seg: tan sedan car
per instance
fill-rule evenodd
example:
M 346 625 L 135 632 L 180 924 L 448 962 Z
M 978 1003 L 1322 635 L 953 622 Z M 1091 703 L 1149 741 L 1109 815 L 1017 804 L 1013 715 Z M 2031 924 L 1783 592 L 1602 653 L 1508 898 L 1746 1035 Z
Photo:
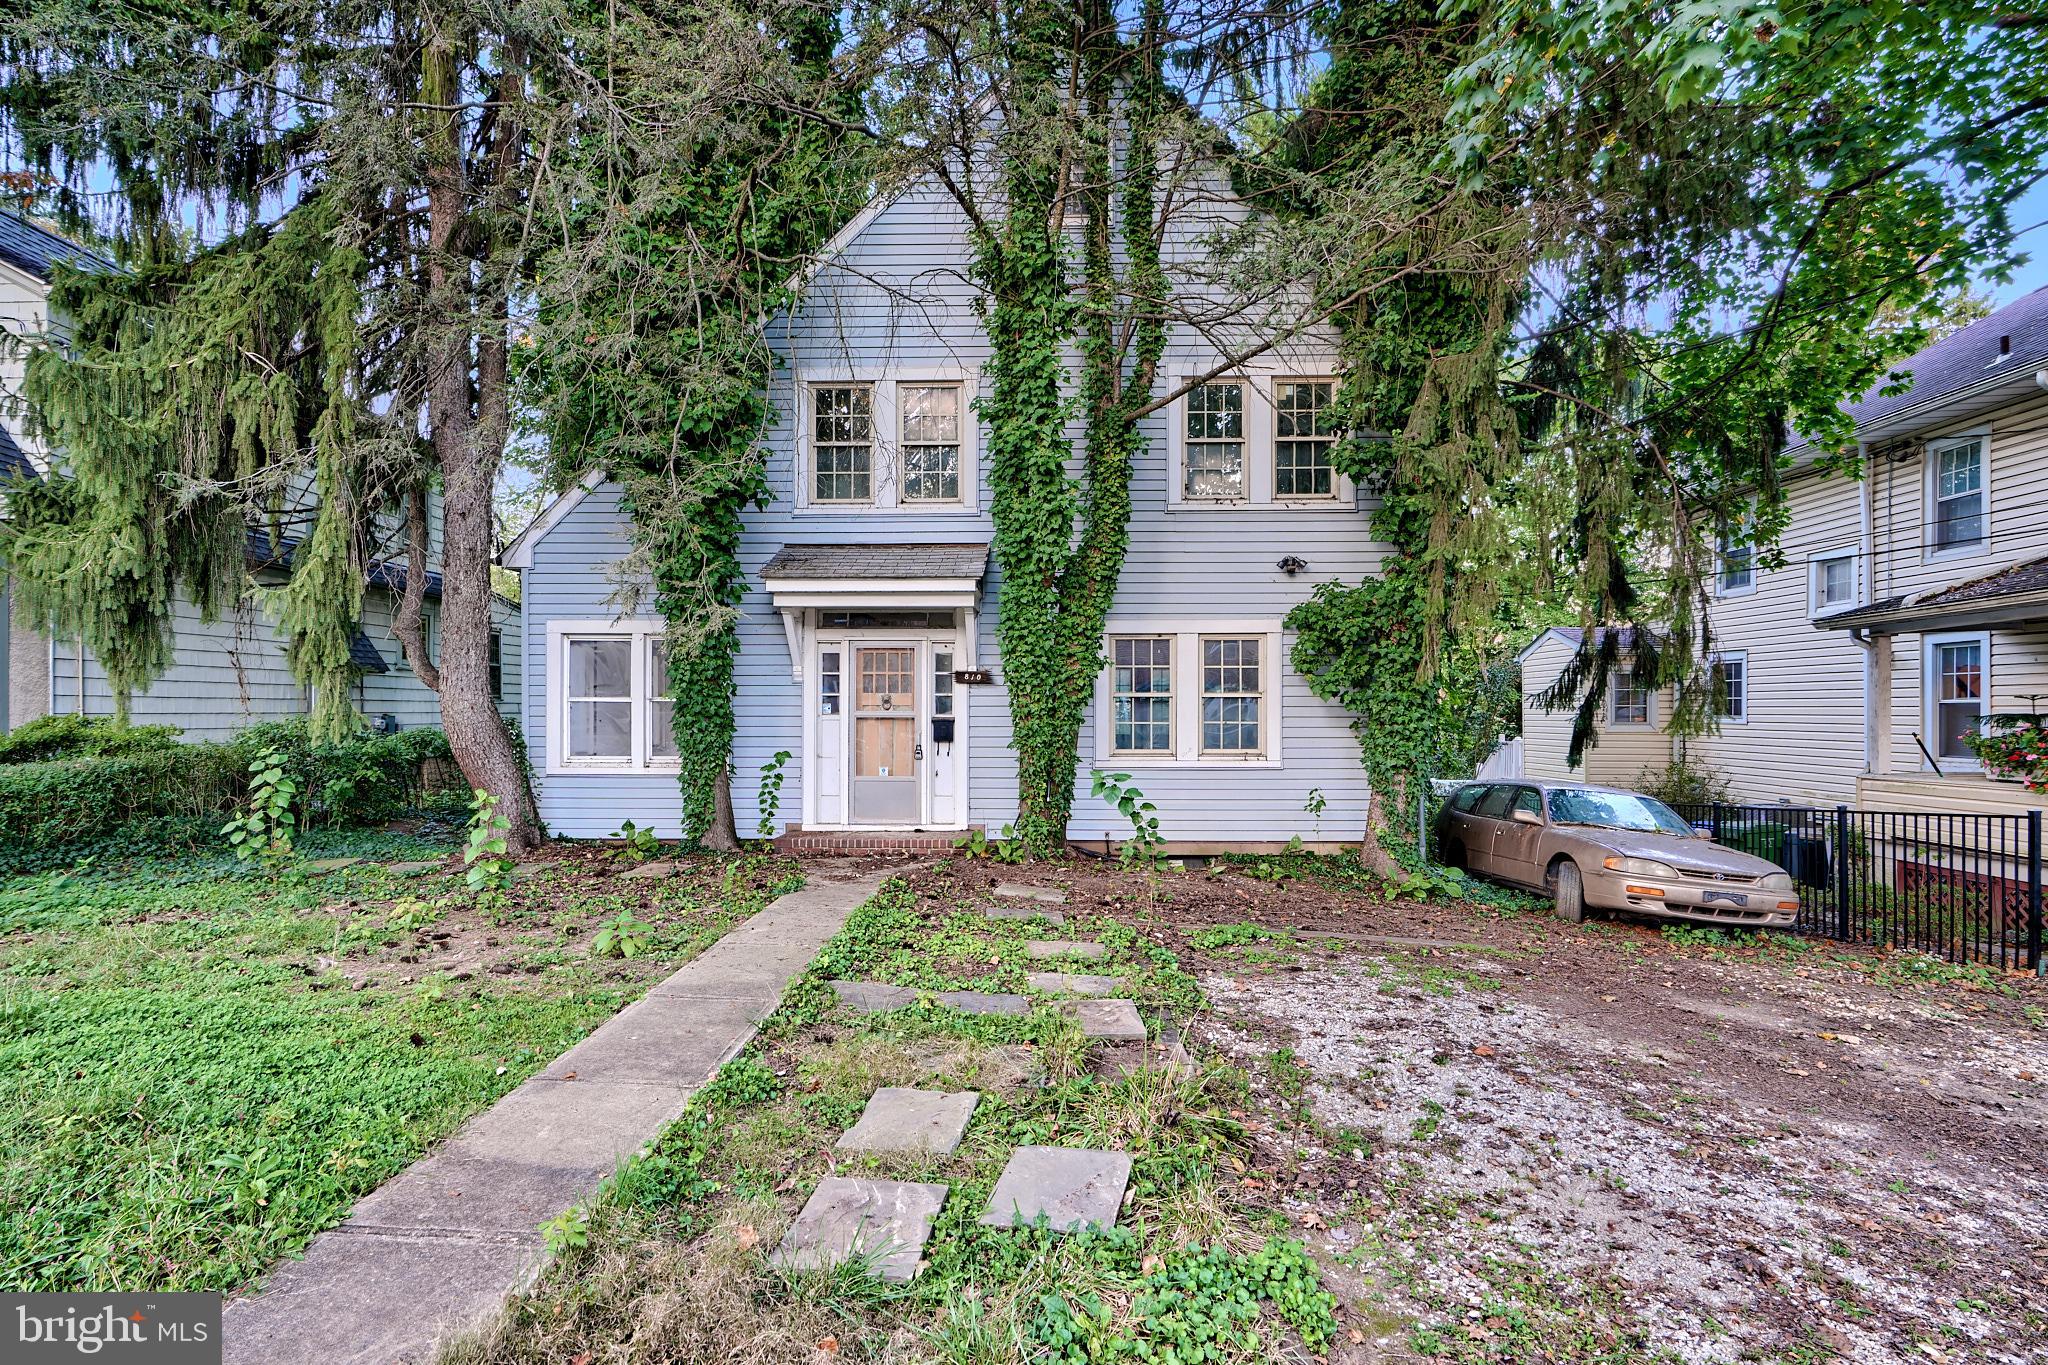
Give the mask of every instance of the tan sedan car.
M 1535 781 L 1469 783 L 1454 792 L 1436 822 L 1439 853 L 1445 862 L 1484 876 L 1552 894 L 1560 917 L 1579 923 L 1589 908 L 1633 912 L 1673 919 L 1762 928 L 1784 928 L 1795 923 L 1799 904 L 1791 875 L 1771 862 L 1719 844 L 1697 832 L 1665 804 L 1647 795 L 1616 789 Z

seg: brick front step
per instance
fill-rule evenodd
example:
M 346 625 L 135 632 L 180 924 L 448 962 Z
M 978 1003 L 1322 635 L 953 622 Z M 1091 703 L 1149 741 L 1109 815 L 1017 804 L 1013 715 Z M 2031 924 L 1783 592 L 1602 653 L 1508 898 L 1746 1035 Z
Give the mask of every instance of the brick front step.
M 773 841 L 778 851 L 787 854 L 853 855 L 882 852 L 949 852 L 963 834 L 956 832 L 871 831 L 867 832 L 806 831 L 792 826 Z

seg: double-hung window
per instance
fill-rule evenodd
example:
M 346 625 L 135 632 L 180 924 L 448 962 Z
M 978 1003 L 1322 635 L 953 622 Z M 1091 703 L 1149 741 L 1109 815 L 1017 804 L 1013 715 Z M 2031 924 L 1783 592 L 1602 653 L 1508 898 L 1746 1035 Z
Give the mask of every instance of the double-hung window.
M 1610 676 L 1610 723 L 1618 725 L 1645 725 L 1651 722 L 1651 702 L 1648 688 L 1635 680 L 1628 669 L 1615 669 Z
M 900 417 L 900 449 L 902 464 L 902 498 L 905 503 L 932 502 L 959 502 L 961 495 L 961 461 L 962 385 L 956 384 L 900 384 L 896 391 Z
M 1114 754 L 1171 754 L 1173 750 L 1173 638 L 1152 636 L 1125 636 L 1111 638 L 1111 695 Z
M 1333 451 L 1336 441 L 1333 380 L 1282 380 L 1275 383 L 1274 496 L 1281 499 L 1335 498 L 1336 491 Z
M 494 701 L 500 702 L 504 699 L 503 678 L 503 637 L 501 631 L 493 630 L 489 633 L 487 674 L 489 694 Z
M 1712 678 L 1714 689 L 1714 712 L 1721 719 L 1744 724 L 1749 718 L 1747 706 L 1747 653 L 1737 652 L 1717 655 L 1711 661 Z
M 658 621 L 574 622 L 549 623 L 547 683 L 552 719 L 548 733 L 548 766 L 551 771 L 573 771 L 584 768 L 672 770 L 677 760 L 672 696 L 663 644 L 664 624 Z
M 812 501 L 820 503 L 864 503 L 872 500 L 874 463 L 873 388 L 868 384 L 820 385 L 812 387 L 813 415 L 813 476 Z
M 1239 500 L 1246 496 L 1245 383 L 1235 380 L 1220 380 L 1198 385 L 1185 398 L 1184 495 L 1191 500 Z
M 1966 740 L 1982 722 L 1987 706 L 1987 637 L 1980 636 L 1939 638 L 1929 641 L 1927 663 L 1930 726 L 1935 739 L 1935 755 L 1941 759 L 1971 760 L 1974 756 Z
M 1201 747 L 1202 753 L 1253 754 L 1261 753 L 1261 709 L 1263 699 L 1261 657 L 1263 637 L 1204 637 L 1202 641 L 1202 724 Z
M 631 760 L 633 753 L 633 640 L 630 635 L 594 638 L 570 638 L 566 641 L 568 726 L 565 756 L 573 760 Z
M 1813 556 L 1810 561 L 1810 598 L 1811 614 L 1818 616 L 1853 606 L 1858 599 L 1857 556 L 1854 550 L 1841 550 Z
M 1748 518 L 1740 522 L 1722 527 L 1717 540 L 1717 556 L 1718 560 L 1717 587 L 1719 596 L 1735 596 L 1749 593 L 1755 589 L 1755 548 L 1749 541 L 1750 532 Z
M 1929 540 L 1932 551 L 1941 552 L 1980 544 L 1986 539 L 1985 476 L 1985 447 L 1982 438 L 1971 439 L 1935 445 L 1931 450 L 1932 503 L 1933 513 Z

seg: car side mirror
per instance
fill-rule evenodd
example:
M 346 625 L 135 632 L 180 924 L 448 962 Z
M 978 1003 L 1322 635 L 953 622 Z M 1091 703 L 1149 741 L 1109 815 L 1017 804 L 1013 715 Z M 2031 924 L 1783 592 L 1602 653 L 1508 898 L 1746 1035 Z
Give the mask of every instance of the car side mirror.
M 1518 808 L 1511 813 L 1511 819 L 1517 823 L 1540 826 L 1543 822 L 1541 815 L 1535 812 Z

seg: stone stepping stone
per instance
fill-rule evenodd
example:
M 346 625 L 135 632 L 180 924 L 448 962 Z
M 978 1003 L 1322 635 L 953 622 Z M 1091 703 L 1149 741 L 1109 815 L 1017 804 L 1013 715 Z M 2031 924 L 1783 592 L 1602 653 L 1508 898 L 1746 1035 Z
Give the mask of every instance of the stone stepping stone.
M 410 876 L 441 869 L 445 866 L 441 859 L 402 862 L 389 865 L 388 871 L 395 874 Z
M 992 906 L 985 909 L 985 918 L 997 921 L 1017 921 L 1044 920 L 1056 927 L 1066 924 L 1066 917 L 1063 911 L 1029 906 Z
M 840 1137 L 836 1145 L 844 1150 L 875 1153 L 908 1153 L 944 1156 L 956 1151 L 979 1097 L 978 1092 L 942 1092 L 896 1087 L 882 1087 L 871 1097 L 860 1120 Z
M 674 872 L 675 864 L 673 860 L 658 859 L 640 865 L 622 874 L 622 879 L 651 879 L 669 876 Z
M 878 983 L 841 980 L 833 980 L 829 983 L 843 1004 L 863 1012 L 876 1012 L 901 1008 L 915 1002 L 918 993 L 907 988 Z
M 1064 957 L 1075 957 L 1093 960 L 1098 960 L 1107 956 L 1107 950 L 1101 943 L 1093 942 L 1050 940 L 1026 942 L 1025 949 L 1027 957 L 1034 960 L 1045 960 Z
M 1066 891 L 1060 888 L 1010 883 L 998 883 L 993 890 L 994 895 L 1001 898 L 1033 901 L 1057 905 L 1066 903 L 1068 899 Z
M 1078 1021 L 1085 1037 L 1118 1041 L 1143 1041 L 1148 1037 L 1145 1025 L 1134 1003 L 1127 999 L 1091 999 L 1065 1002 L 1062 1009 Z
M 768 1261 L 777 1268 L 800 1271 L 828 1268 L 854 1258 L 873 1257 L 872 1272 L 887 1282 L 906 1283 L 916 1275 L 933 1222 L 949 1192 L 946 1185 L 835 1177 L 824 1177 Z
M 934 1003 L 972 1015 L 1023 1015 L 1030 1011 L 1030 998 L 1016 994 L 998 994 L 970 991 L 922 992 L 912 988 L 887 985 L 880 983 L 835 980 L 830 983 L 843 1004 L 867 1013 L 905 1008 L 927 994 Z
M 325 873 L 339 870 L 360 863 L 363 859 L 353 856 L 344 856 L 311 861 L 306 864 L 307 871 L 315 873 Z
M 1112 976 L 1042 972 L 1027 973 L 1027 984 L 1033 989 L 1051 994 L 1090 997 L 1102 997 L 1111 995 L 1122 984 Z
M 1114 1226 L 1133 1162 L 1128 1154 L 1115 1151 L 1029 1146 L 1017 1149 L 999 1177 L 980 1224 L 1001 1228 L 1034 1224 L 1042 1214 L 1054 1230 L 1069 1231 L 1092 1224 L 1106 1229 Z

